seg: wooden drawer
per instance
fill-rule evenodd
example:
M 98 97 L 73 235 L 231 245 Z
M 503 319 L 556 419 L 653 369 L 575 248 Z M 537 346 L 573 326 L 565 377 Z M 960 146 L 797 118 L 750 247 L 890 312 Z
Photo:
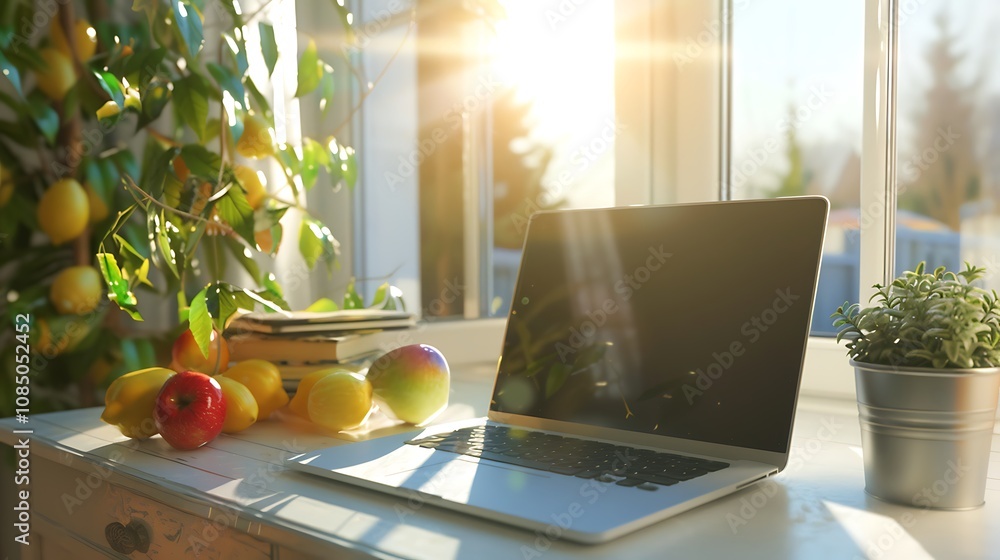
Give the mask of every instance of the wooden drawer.
M 226 516 L 207 514 L 213 521 L 184 512 L 109 482 L 101 476 L 100 467 L 85 461 L 74 461 L 74 466 L 90 470 L 85 472 L 37 457 L 32 464 L 33 479 L 46 482 L 32 488 L 33 507 L 55 525 L 62 527 L 76 538 L 85 541 L 102 550 L 110 557 L 169 559 L 192 557 L 208 560 L 260 560 L 273 558 L 271 544 L 253 538 L 239 529 Z M 150 546 L 145 554 L 138 550 L 126 555 L 114 552 L 106 536 L 106 527 L 116 522 L 126 526 L 132 522 L 146 529 Z

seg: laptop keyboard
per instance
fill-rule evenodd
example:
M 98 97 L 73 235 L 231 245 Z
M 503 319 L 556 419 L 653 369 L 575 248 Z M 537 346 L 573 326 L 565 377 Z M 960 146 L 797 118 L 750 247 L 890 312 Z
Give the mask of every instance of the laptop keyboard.
M 729 467 L 728 463 L 644 449 L 495 425 L 484 425 L 407 441 L 408 444 L 540 470 L 587 479 L 594 479 L 623 486 L 651 490 L 696 478 Z

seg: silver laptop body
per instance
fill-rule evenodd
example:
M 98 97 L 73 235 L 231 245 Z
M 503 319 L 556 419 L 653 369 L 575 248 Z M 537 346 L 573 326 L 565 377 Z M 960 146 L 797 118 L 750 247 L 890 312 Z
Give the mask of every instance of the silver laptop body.
M 546 212 L 531 217 L 488 417 L 301 454 L 289 460 L 291 468 L 406 498 L 401 504 L 431 504 L 544 533 L 548 537 L 591 543 L 602 543 L 731 493 L 781 471 L 787 463 L 794 415 L 818 276 L 829 205 L 824 197 L 800 197 L 783 199 Z M 590 457 L 576 458 L 579 450 L 601 456 L 600 474 L 576 468 L 589 465 Z M 683 473 L 659 476 L 661 464 L 668 464 Z M 517 458 L 522 439 L 534 446 Z M 488 447 L 499 441 L 500 454 L 482 448 Z

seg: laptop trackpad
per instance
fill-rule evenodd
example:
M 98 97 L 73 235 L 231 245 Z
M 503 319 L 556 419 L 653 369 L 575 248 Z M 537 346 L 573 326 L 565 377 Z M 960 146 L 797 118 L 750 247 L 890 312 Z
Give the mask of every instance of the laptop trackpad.
M 457 455 L 449 457 L 445 457 L 443 461 L 435 461 L 407 471 L 402 471 L 386 477 L 388 485 L 419 491 L 424 494 L 437 496 L 461 503 L 467 503 L 469 497 L 476 488 L 484 488 L 497 489 L 522 487 L 528 478 L 551 478 L 546 472 L 536 472 L 483 462 L 478 464 L 475 459 Z

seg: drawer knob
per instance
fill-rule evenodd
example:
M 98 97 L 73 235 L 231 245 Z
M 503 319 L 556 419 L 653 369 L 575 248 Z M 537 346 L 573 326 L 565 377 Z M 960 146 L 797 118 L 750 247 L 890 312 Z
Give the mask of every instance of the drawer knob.
M 148 552 L 150 545 L 150 539 L 147 527 L 141 522 L 137 520 L 133 520 L 126 526 L 126 530 L 131 532 L 134 538 L 137 551 L 144 554 Z
M 126 555 L 130 554 L 137 549 L 134 532 L 118 522 L 114 522 L 106 526 L 105 531 L 106 540 L 111 548 L 117 552 Z

